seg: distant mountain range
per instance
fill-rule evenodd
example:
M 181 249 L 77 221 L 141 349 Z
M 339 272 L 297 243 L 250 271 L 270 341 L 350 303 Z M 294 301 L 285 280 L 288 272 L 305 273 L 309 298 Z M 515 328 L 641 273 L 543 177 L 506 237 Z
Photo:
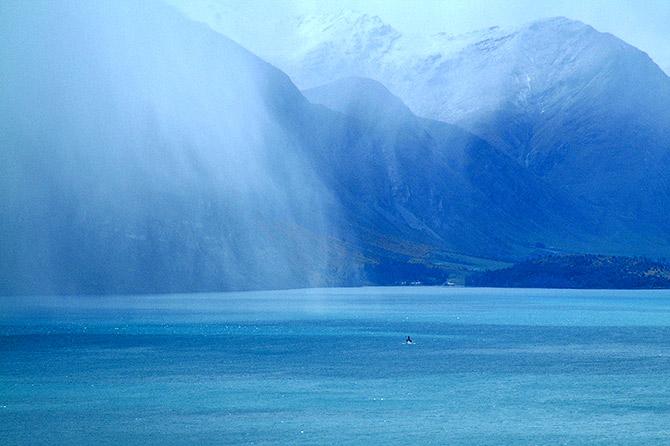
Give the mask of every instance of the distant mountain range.
M 644 53 L 612 35 L 598 32 L 588 25 L 561 17 L 537 21 L 516 29 L 491 28 L 462 35 L 405 36 L 376 17 L 346 11 L 340 14 L 301 18 L 295 25 L 302 45 L 274 60 L 300 86 L 309 88 L 351 76 L 369 77 L 382 83 L 401 99 L 419 116 L 454 124 L 477 135 L 508 155 L 555 189 L 592 206 L 604 234 L 626 233 L 633 237 L 627 249 L 651 254 L 660 249 L 666 251 L 670 234 L 667 218 L 670 201 L 670 90 L 670 78 Z
M 1 3 L 0 88 L 0 294 L 170 292 L 371 284 L 440 283 L 465 277 L 470 271 L 503 266 L 533 253 L 594 252 L 664 256 L 670 252 L 670 229 L 664 217 L 670 208 L 666 168 L 668 157 L 668 79 L 642 52 L 584 25 L 562 19 L 539 22 L 509 34 L 495 28 L 461 38 L 437 37 L 432 48 L 445 47 L 443 56 L 432 58 L 406 43 L 398 33 L 375 18 L 343 19 L 327 28 L 319 45 L 320 20 L 303 21 L 301 28 L 317 45 L 303 49 L 285 66 L 301 86 L 313 86 L 300 92 L 286 74 L 204 25 L 189 20 L 161 2 L 114 1 L 100 6 L 83 0 L 61 3 L 11 1 Z

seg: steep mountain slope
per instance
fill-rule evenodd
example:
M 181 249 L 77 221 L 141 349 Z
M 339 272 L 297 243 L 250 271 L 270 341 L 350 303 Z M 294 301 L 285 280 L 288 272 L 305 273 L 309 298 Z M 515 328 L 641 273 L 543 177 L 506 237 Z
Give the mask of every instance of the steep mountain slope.
M 404 36 L 375 17 L 347 13 L 331 16 L 302 18 L 297 31 L 305 45 L 275 60 L 303 89 L 348 76 L 370 77 L 382 82 L 420 116 L 457 124 L 479 135 L 558 188 L 600 207 L 607 219 L 627 220 L 635 228 L 641 223 L 643 232 L 651 233 L 667 242 L 669 231 L 664 217 L 670 204 L 670 178 L 666 167 L 670 159 L 670 79 L 642 52 L 611 35 L 600 33 L 585 24 L 563 18 L 546 19 L 512 30 L 493 28 L 460 36 L 444 34 L 422 37 Z
M 280 114 L 300 115 L 302 109 L 312 108 L 283 74 L 234 43 L 157 2 L 14 2 L 0 4 L 0 48 L 2 88 L 0 92 L 0 246 L 0 293 L 88 293 L 142 291 L 180 291 L 338 284 L 357 271 L 347 260 L 348 252 L 333 245 L 330 239 L 337 239 L 339 207 L 337 200 L 321 182 L 304 149 L 280 123 Z
M 447 212 L 432 215 L 431 223 L 421 220 L 429 214 L 414 213 L 432 179 L 414 173 L 412 161 L 421 157 L 408 151 L 400 167 L 386 156 L 409 149 L 427 153 L 420 140 L 411 139 L 411 147 L 381 130 L 371 131 L 362 121 L 310 104 L 283 73 L 208 28 L 190 21 L 158 2 L 19 2 L 0 4 L 1 38 L 0 150 L 0 293 L 88 293 L 193 291 L 393 282 L 429 278 L 444 281 L 446 275 L 434 268 L 448 247 L 465 245 L 463 241 L 447 242 L 432 227 L 468 218 Z M 507 233 L 505 243 L 487 246 L 494 235 L 485 234 L 468 248 L 473 252 L 515 253 L 516 241 Z M 441 196 L 439 187 L 431 193 Z
M 282 72 L 207 27 L 188 20 L 163 3 L 121 1 L 93 3 L 81 0 L 63 3 L 7 1 L 0 4 L 0 79 L 0 294 L 162 292 L 413 282 L 441 283 L 455 270 L 474 267 L 484 258 L 515 259 L 541 246 L 572 251 L 602 245 L 590 230 L 596 223 L 588 212 L 490 144 L 450 124 L 416 118 L 402 102 L 377 83 L 357 78 L 307 92 L 312 105 Z
M 438 238 L 440 245 L 456 251 L 496 258 L 507 258 L 529 252 L 536 243 L 559 246 L 565 249 L 579 249 L 595 241 L 588 229 L 590 222 L 584 211 L 575 203 L 553 190 L 510 158 L 481 139 L 452 125 L 418 118 L 397 98 L 378 82 L 362 78 L 347 78 L 303 92 L 310 101 L 324 105 L 356 119 L 349 127 L 373 137 L 371 146 L 356 147 L 354 152 L 344 158 L 348 164 L 346 170 L 355 173 L 348 181 L 353 183 L 348 187 L 360 200 L 347 208 L 356 210 L 356 215 L 365 215 L 372 204 L 377 204 L 396 220 L 413 229 Z M 370 186 L 376 190 L 368 197 L 358 195 Z

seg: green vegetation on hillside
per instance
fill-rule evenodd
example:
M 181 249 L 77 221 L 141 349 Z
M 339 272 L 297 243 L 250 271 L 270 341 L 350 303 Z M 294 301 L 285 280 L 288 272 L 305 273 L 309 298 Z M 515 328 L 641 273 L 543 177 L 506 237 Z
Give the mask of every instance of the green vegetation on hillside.
M 530 259 L 503 269 L 491 270 L 470 275 L 466 280 L 466 286 L 516 287 L 539 288 L 578 288 L 643 289 L 670 288 L 670 264 L 638 257 L 626 257 L 587 254 L 583 255 L 554 255 Z

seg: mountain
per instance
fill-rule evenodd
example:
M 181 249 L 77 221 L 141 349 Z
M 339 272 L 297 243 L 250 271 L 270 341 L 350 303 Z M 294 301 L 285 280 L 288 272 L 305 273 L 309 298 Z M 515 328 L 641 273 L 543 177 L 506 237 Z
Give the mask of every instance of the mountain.
M 1 174 L 0 179 L 0 294 L 33 293 L 75 293 L 176 292 L 339 285 L 430 280 L 443 283 L 447 276 L 438 263 L 449 244 L 396 199 L 399 194 L 419 194 L 432 179 L 423 177 L 418 185 L 406 186 L 405 179 L 418 178 L 410 161 L 403 166 L 402 179 L 384 153 L 399 152 L 398 141 L 387 140 L 380 128 L 373 132 L 358 120 L 309 103 L 283 73 L 206 26 L 188 20 L 161 2 L 104 2 L 102 8 L 85 1 L 55 2 L 3 2 L 2 7 L 1 75 L 6 87 L 0 93 Z M 506 252 L 513 247 L 506 245 L 472 250 L 479 252 Z M 452 215 L 442 213 L 432 218 L 446 222 Z
M 443 283 L 451 271 L 484 261 L 469 256 L 515 258 L 539 240 L 548 243 L 561 242 L 563 223 L 555 214 L 560 201 L 479 138 L 444 123 L 432 132 L 399 101 L 376 82 L 355 113 L 310 104 L 283 73 L 229 40 L 160 3 L 108 2 L 102 8 L 85 1 L 60 4 L 48 2 L 4 2 L 2 8 L 1 73 L 5 86 L 0 93 L 0 127 L 2 138 L 0 189 L 1 293 L 89 293 L 193 291 L 423 281 Z M 358 81 L 351 84 L 348 104 L 367 87 Z
M 573 252 L 642 249 L 667 246 L 644 234 L 634 239 L 617 220 L 610 224 L 621 232 L 599 229 L 601 208 L 568 192 L 519 162 L 507 148 L 446 122 L 420 117 L 381 84 L 370 79 L 350 78 L 300 92 L 286 74 L 204 25 L 189 20 L 162 2 L 12 1 L 0 3 L 0 77 L 4 82 L 0 95 L 0 294 L 87 294 L 202 291 L 370 284 L 439 283 L 474 270 L 498 266 L 536 252 Z M 385 28 L 378 32 L 381 43 L 389 31 Z
M 347 209 L 356 209 L 355 215 L 360 216 L 367 213 L 371 203 L 376 203 L 398 227 L 410 227 L 414 233 L 419 231 L 436 239 L 433 243 L 453 251 L 491 258 L 511 258 L 528 253 L 536 243 L 560 246 L 565 250 L 586 246 L 588 219 L 576 205 L 485 141 L 453 125 L 417 117 L 401 101 L 378 82 L 363 78 L 347 78 L 303 92 L 309 100 L 356 119 L 348 125 L 351 131 L 358 131 L 371 137 L 373 144 L 355 147 L 355 151 L 343 158 L 348 164 L 345 171 L 354 172 L 349 188 L 357 201 Z M 374 192 L 367 198 L 364 191 L 375 184 Z M 374 226 L 386 224 L 379 220 Z
M 670 160 L 670 78 L 644 53 L 610 34 L 602 33 L 583 23 L 563 18 L 540 20 L 515 29 L 492 28 L 457 36 L 442 33 L 431 36 L 406 36 L 381 21 L 378 17 L 348 12 L 333 15 L 305 17 L 296 22 L 297 34 L 302 42 L 289 53 L 272 59 L 302 88 L 309 88 L 345 77 L 359 76 L 372 78 L 384 84 L 419 116 L 455 124 L 481 137 L 554 187 L 599 209 L 599 218 L 608 231 L 640 234 L 648 246 L 663 245 L 666 253 L 670 234 L 665 216 L 670 206 L 670 176 L 665 168 Z
M 357 263 L 347 261 L 352 251 L 338 245 L 339 203 L 321 180 L 296 135 L 281 125 L 286 116 L 300 117 L 313 109 L 285 74 L 205 26 L 190 21 L 160 2 L 11 1 L 0 4 L 0 52 L 3 87 L 0 91 L 0 247 L 0 293 L 90 293 L 188 291 L 285 287 L 334 284 L 357 275 Z

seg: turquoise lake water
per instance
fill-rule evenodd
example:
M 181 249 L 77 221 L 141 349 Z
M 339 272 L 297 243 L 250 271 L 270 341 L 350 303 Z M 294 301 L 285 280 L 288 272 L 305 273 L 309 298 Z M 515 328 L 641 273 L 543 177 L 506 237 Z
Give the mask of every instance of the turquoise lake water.
M 357 288 L 189 295 L 56 298 L 0 298 L 0 445 L 63 445 L 284 444 L 393 445 L 670 445 L 670 291 L 518 290 L 447 288 Z M 417 342 L 413 346 L 402 343 L 408 334 Z

